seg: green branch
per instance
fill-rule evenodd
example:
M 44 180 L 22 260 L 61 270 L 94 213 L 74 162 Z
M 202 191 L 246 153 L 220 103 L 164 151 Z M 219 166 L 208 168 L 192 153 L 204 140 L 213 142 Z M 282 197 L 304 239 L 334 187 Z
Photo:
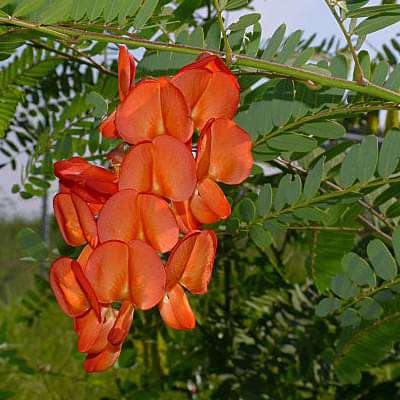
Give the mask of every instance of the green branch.
M 348 114 L 363 113 L 382 110 L 400 110 L 400 105 L 391 102 L 383 103 L 372 103 L 349 105 L 345 105 L 308 115 L 302 117 L 273 131 L 268 134 L 262 136 L 254 142 L 253 149 L 254 149 L 272 138 L 284 132 L 292 130 L 306 123 L 316 121 L 321 119 L 330 118 L 344 114 Z
M 45 26 L 24 21 L 10 17 L 8 18 L 0 17 L 0 25 L 13 25 L 31 29 L 45 34 L 54 36 L 58 39 L 64 40 L 68 39 L 76 42 L 80 42 L 84 40 L 94 40 L 98 41 L 129 45 L 153 50 L 173 52 L 185 54 L 198 55 L 204 52 L 208 52 L 222 57 L 226 56 L 226 52 L 212 51 L 208 49 L 184 45 L 160 42 L 137 38 L 129 37 L 123 37 L 106 33 L 93 32 L 57 25 L 51 25 Z M 348 80 L 332 77 L 317 73 L 304 69 L 285 65 L 242 55 L 235 55 L 234 64 L 239 67 L 244 67 L 286 75 L 292 78 L 318 83 L 324 86 L 350 90 L 397 103 L 400 103 L 400 94 L 393 91 L 368 82 L 363 84 Z
M 222 11 L 220 5 L 219 0 L 214 0 L 214 5 L 217 13 L 217 17 L 220 29 L 223 37 L 224 45 L 226 53 L 226 60 L 228 65 L 230 65 L 232 61 L 232 51 L 224 26 L 224 22 L 222 16 Z

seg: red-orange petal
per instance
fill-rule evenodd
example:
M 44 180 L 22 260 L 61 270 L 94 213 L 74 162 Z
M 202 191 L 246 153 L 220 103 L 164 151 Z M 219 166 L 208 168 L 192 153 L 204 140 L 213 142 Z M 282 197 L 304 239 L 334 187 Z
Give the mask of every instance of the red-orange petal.
M 129 189 L 127 190 L 121 190 L 107 200 L 99 214 L 97 223 L 99 239 L 101 243 L 111 240 L 119 240 L 126 243 L 135 238 L 137 219 L 136 206 L 137 192 L 133 190 Z
M 175 218 L 172 211 L 169 207 L 167 202 L 158 196 L 149 194 L 139 194 L 137 197 L 137 211 L 140 216 L 140 227 L 143 235 L 137 234 L 135 238 L 144 240 L 150 244 L 154 249 L 162 253 L 170 251 L 174 247 L 178 240 L 179 234 L 179 229 Z
M 49 272 L 49 278 L 50 284 L 58 304 L 65 314 L 71 317 L 75 317 L 84 314 L 90 307 L 89 302 L 84 292 L 78 282 L 71 266 L 73 260 L 68 257 L 60 257 L 53 262 Z
M 178 282 L 194 294 L 203 294 L 207 292 L 209 282 L 211 278 L 214 262 L 217 244 L 217 240 L 214 232 L 210 230 L 193 232 L 182 239 L 171 253 L 166 266 L 167 282 L 166 286 L 168 291 L 175 286 Z
M 219 58 L 213 55 L 206 55 L 199 60 L 182 68 L 175 76 L 172 80 L 173 84 L 179 88 L 184 95 L 188 103 L 192 110 L 192 116 L 196 128 L 202 129 L 203 127 L 210 118 L 233 118 L 237 110 L 240 99 L 240 88 L 236 78 Z
M 134 240 L 129 243 L 129 287 L 131 300 L 135 307 L 140 309 L 147 310 L 158 304 L 165 292 L 165 283 L 166 279 L 165 270 L 160 258 L 153 248 L 147 244 L 139 240 Z
M 76 318 L 74 322 L 74 327 L 79 339 L 78 340 L 78 351 L 83 352 L 98 353 L 107 347 L 108 343 L 108 336 L 115 322 L 115 318 L 116 312 L 110 307 L 103 307 L 101 311 L 101 320 L 99 321 L 93 310 L 90 310 L 82 316 Z
M 89 353 L 84 363 L 84 368 L 87 372 L 91 373 L 98 372 L 102 372 L 109 369 L 114 365 L 118 358 L 120 354 L 121 350 L 121 346 L 115 346 L 109 343 L 105 349 L 98 353 Z
M 168 292 L 164 299 L 160 302 L 159 307 L 160 314 L 164 322 L 168 327 L 179 330 L 190 330 L 195 328 L 196 324 L 196 320 L 185 293 L 181 286 L 178 284 L 171 288 Z
M 135 76 L 136 70 L 135 64 L 132 56 L 129 54 L 126 46 L 121 45 L 119 46 L 118 69 L 118 82 L 119 96 L 122 102 L 128 94 Z
M 163 135 L 155 138 L 152 143 L 146 143 L 140 144 L 131 149 L 126 156 L 122 165 L 119 186 L 120 190 L 125 189 L 134 189 L 140 192 L 150 192 L 175 201 L 184 201 L 190 197 L 194 189 L 196 182 L 195 164 L 193 156 L 186 146 L 173 137 L 167 135 Z
M 231 207 L 222 190 L 217 183 L 215 183 L 212 179 L 206 178 L 199 183 L 190 201 L 191 210 L 195 218 L 200 222 L 204 224 L 211 224 L 227 218 L 231 215 Z
M 114 345 L 118 345 L 122 344 L 129 332 L 132 322 L 134 313 L 134 309 L 133 305 L 128 301 L 124 301 L 118 311 L 117 317 L 113 326 L 111 330 L 108 335 L 108 341 Z
M 55 196 L 53 201 L 55 217 L 59 227 L 61 233 L 66 243 L 72 246 L 80 246 L 86 243 L 86 238 L 81 226 L 81 223 L 75 206 L 73 202 L 70 194 L 64 193 L 60 193 Z
M 117 129 L 115 120 L 116 116 L 116 111 L 114 111 L 100 124 L 99 129 L 101 133 L 105 138 L 110 139 L 118 138 L 119 136 Z
M 85 273 L 89 282 L 94 290 L 100 303 L 109 304 L 113 302 L 126 300 L 129 296 L 128 266 L 129 262 L 129 252 L 128 247 L 125 243 L 117 241 L 108 241 L 98 246 L 91 255 L 85 268 Z
M 81 227 L 87 242 L 93 247 L 97 247 L 98 239 L 97 227 L 96 222 L 90 209 L 86 203 L 78 196 L 73 193 L 72 192 L 71 196 Z
M 144 141 L 148 141 L 160 135 L 170 135 L 182 142 L 187 142 L 193 134 L 193 123 L 190 116 L 190 111 L 183 95 L 168 79 L 164 78 L 158 79 L 149 79 L 142 81 L 130 90 L 129 94 L 117 109 L 116 118 L 116 127 L 122 138 L 127 142 L 133 144 L 137 144 Z
M 196 219 L 193 214 L 190 208 L 190 202 L 191 201 L 187 200 L 182 202 L 173 202 L 173 209 L 179 229 L 184 233 L 188 233 L 199 228 L 200 224 Z
M 198 169 L 197 173 L 199 179 L 204 178 L 204 163 L 208 162 L 208 175 L 215 180 L 228 184 L 238 184 L 245 180 L 249 175 L 253 164 L 253 159 L 251 151 L 252 143 L 248 134 L 233 121 L 228 119 L 219 118 L 206 125 L 201 134 L 198 146 L 198 154 L 197 163 Z

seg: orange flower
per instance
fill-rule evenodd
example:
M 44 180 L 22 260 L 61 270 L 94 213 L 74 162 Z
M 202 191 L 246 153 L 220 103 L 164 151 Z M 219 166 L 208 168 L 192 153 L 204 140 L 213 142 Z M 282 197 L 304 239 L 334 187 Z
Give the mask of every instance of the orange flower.
M 170 254 L 166 267 L 166 294 L 163 299 L 159 304 L 160 314 L 166 325 L 172 328 L 186 330 L 195 328 L 195 318 L 183 288 L 184 287 L 194 294 L 203 294 L 207 292 L 209 282 L 211 277 L 217 246 L 217 239 L 215 233 L 210 230 L 205 231 L 195 231 L 186 236 L 181 240 Z
M 185 145 L 176 139 L 167 135 L 157 137 L 151 142 L 145 142 L 133 147 L 126 156 L 122 164 L 119 185 L 119 190 L 128 189 L 133 189 L 139 192 L 144 192 L 153 193 L 171 200 L 180 201 L 187 200 L 192 194 L 196 184 L 195 161 L 191 152 Z
M 219 57 L 205 53 L 199 57 L 197 61 L 184 67 L 173 77 L 172 82 L 183 94 L 191 110 L 191 114 L 195 128 L 202 129 L 210 118 L 233 118 L 237 110 L 240 99 L 240 88 L 236 78 Z

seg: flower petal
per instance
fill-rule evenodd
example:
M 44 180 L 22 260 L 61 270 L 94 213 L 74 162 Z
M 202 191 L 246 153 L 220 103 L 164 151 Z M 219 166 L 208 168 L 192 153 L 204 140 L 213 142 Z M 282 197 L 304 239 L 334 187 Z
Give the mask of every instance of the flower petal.
M 122 344 L 129 332 L 132 322 L 134 313 L 134 309 L 133 305 L 128 301 L 124 301 L 121 306 L 121 307 L 118 311 L 118 315 L 112 328 L 108 335 L 108 341 L 114 345 L 118 345 Z
M 181 286 L 178 284 L 169 290 L 167 294 L 159 305 L 160 314 L 164 322 L 168 327 L 179 330 L 190 330 L 195 328 L 196 324 L 195 317 L 189 303 L 186 295 Z
M 78 196 L 72 193 L 71 197 L 83 232 L 85 237 L 87 241 L 92 247 L 96 247 L 98 242 L 98 238 L 97 227 L 96 222 L 90 209 L 86 203 Z
M 163 135 L 155 138 L 152 143 L 146 143 L 140 144 L 131 149 L 123 161 L 119 183 L 120 190 L 129 188 L 137 190 L 139 192 L 150 192 L 175 201 L 183 201 L 189 198 L 193 191 L 196 183 L 195 164 L 193 156 L 186 146 L 173 137 L 167 135 Z
M 98 353 L 89 353 L 84 363 L 84 368 L 87 372 L 91 373 L 96 372 L 101 372 L 111 368 L 117 360 L 120 354 L 121 350 L 121 346 L 115 346 L 109 343 L 105 349 Z
M 191 210 L 195 218 L 200 222 L 204 224 L 209 224 L 214 223 L 229 217 L 231 213 L 231 207 L 222 190 L 212 179 L 206 178 L 200 182 L 190 201 Z
M 101 311 L 101 320 L 99 321 L 93 310 L 90 310 L 82 316 L 76 318 L 74 322 L 74 327 L 79 339 L 78 340 L 78 351 L 83 352 L 98 353 L 107 347 L 108 343 L 108 335 L 114 325 L 116 318 L 116 312 L 110 307 L 103 307 Z
M 166 267 L 167 281 L 167 291 L 174 287 L 178 282 L 194 294 L 203 294 L 207 292 L 208 286 L 211 276 L 216 252 L 217 240 L 214 232 L 210 230 L 194 232 L 184 237 L 170 254 Z
M 205 55 L 199 60 L 182 68 L 175 76 L 172 80 L 173 84 L 181 90 L 192 110 L 192 116 L 196 128 L 202 129 L 203 127 L 210 118 L 233 118 L 237 110 L 240 99 L 240 88 L 236 78 L 219 58 L 213 55 Z
M 135 235 L 137 239 L 143 239 L 151 245 L 155 249 L 163 253 L 169 251 L 174 247 L 178 240 L 179 233 L 179 229 L 172 211 L 169 207 L 167 202 L 161 198 L 157 196 L 149 194 L 139 194 L 137 197 L 137 202 L 136 204 L 141 220 L 140 226 L 144 236 Z
M 90 307 L 89 302 L 84 292 L 79 284 L 75 275 L 71 267 L 73 260 L 68 257 L 60 257 L 53 262 L 49 272 L 49 277 L 50 285 L 56 298 L 58 304 L 65 314 L 71 317 L 79 316 L 86 312 Z
M 133 57 L 129 54 L 126 46 L 121 45 L 119 46 L 118 69 L 118 83 L 119 95 L 122 102 L 128 94 L 131 87 L 132 87 L 132 83 L 135 77 L 136 72 L 136 68 Z
M 187 200 L 182 202 L 173 202 L 173 209 L 176 219 L 178 225 L 180 229 L 183 233 L 188 233 L 199 228 L 200 224 L 196 219 L 193 214 L 190 208 L 190 202 L 191 201 Z
M 249 135 L 232 120 L 220 118 L 210 122 L 202 131 L 198 146 L 198 154 L 197 163 L 198 169 L 197 173 L 199 179 L 204 178 L 204 164 L 206 160 L 209 164 L 208 169 L 208 175 L 215 180 L 228 184 L 238 184 L 245 180 L 249 175 L 253 164 L 253 160 L 251 152 L 252 143 Z M 201 171 L 198 170 L 200 165 Z
M 160 258 L 153 248 L 141 241 L 134 240 L 129 243 L 129 283 L 130 297 L 132 302 L 137 308 L 145 310 L 149 309 L 156 305 L 160 301 L 164 294 L 165 290 L 165 269 Z
M 117 107 L 116 120 L 117 130 L 125 141 L 132 144 L 137 144 L 144 141 L 148 141 L 160 135 L 170 135 L 182 142 L 188 141 L 193 133 L 193 125 L 190 115 L 190 111 L 183 95 L 170 81 L 165 78 L 158 79 L 149 79 L 142 81 L 133 88 L 123 102 Z
M 82 228 L 80 219 L 79 219 L 77 211 L 70 194 L 59 193 L 55 196 L 53 201 L 55 217 L 59 227 L 61 233 L 66 243 L 72 246 L 80 246 L 86 243 L 86 238 Z
M 110 139 L 118 138 L 119 136 L 116 126 L 115 117 L 116 119 L 116 111 L 114 111 L 100 124 L 99 129 L 101 133 L 105 138 Z
M 136 206 L 137 192 L 133 190 L 123 190 L 118 192 L 107 200 L 99 214 L 97 223 L 99 239 L 101 243 L 111 240 L 119 240 L 126 243 L 135 238 L 136 225 L 138 218 L 136 211 L 137 207 Z
M 113 302 L 126 300 L 129 296 L 128 285 L 128 263 L 129 255 L 128 246 L 124 243 L 117 241 L 109 241 L 99 245 L 94 251 L 89 258 L 85 269 L 85 273 L 89 282 L 94 290 L 100 303 L 109 304 Z

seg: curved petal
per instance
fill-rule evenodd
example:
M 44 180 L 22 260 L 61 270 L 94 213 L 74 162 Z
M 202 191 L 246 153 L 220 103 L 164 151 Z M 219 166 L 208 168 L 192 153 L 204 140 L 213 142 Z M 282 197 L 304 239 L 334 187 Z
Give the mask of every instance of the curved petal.
M 137 192 L 129 189 L 118 192 L 108 199 L 101 210 L 97 222 L 99 239 L 101 243 L 111 240 L 119 240 L 124 242 L 128 242 L 136 237 L 135 235 L 137 219 L 136 206 Z
M 116 312 L 110 307 L 103 307 L 101 311 L 101 320 L 99 321 L 93 310 L 90 310 L 82 316 L 76 318 L 74 322 L 74 327 L 79 339 L 78 340 L 78 351 L 83 352 L 98 353 L 107 347 L 108 343 L 108 335 L 112 328 L 115 322 L 115 316 Z
M 99 129 L 101 133 L 105 138 L 110 139 L 118 138 L 119 136 L 116 126 L 115 117 L 116 119 L 116 111 L 114 111 L 100 124 Z
M 194 232 L 184 237 L 170 254 L 166 267 L 167 282 L 166 286 L 168 291 L 175 286 L 178 282 L 194 294 L 202 294 L 206 293 L 211 276 L 215 257 L 217 242 L 216 237 L 214 232 L 210 230 Z
M 134 313 L 134 309 L 133 304 L 127 301 L 124 301 L 121 306 L 121 307 L 118 311 L 118 315 L 112 328 L 108 335 L 108 341 L 114 345 L 118 345 L 122 344 L 129 332 L 132 322 Z
M 172 211 L 169 207 L 167 202 L 157 196 L 149 194 L 139 194 L 137 197 L 137 206 L 141 221 L 140 225 L 143 233 L 143 237 L 136 235 L 136 239 L 144 239 L 155 249 L 163 253 L 169 251 L 174 247 L 178 240 L 179 233 L 179 229 Z
M 118 358 L 120 354 L 121 350 L 121 346 L 115 346 L 109 343 L 105 349 L 98 353 L 89 353 L 84 363 L 84 368 L 87 372 L 91 373 L 96 372 L 101 372 L 110 369 L 114 365 Z
M 212 179 L 206 178 L 198 184 L 198 186 L 190 201 L 191 210 L 195 218 L 200 222 L 204 224 L 209 224 L 214 223 L 229 217 L 231 213 L 231 207 L 222 190 Z
M 191 201 L 187 200 L 182 202 L 173 202 L 173 209 L 178 225 L 180 229 L 183 233 L 188 233 L 199 228 L 200 224 L 196 219 L 193 214 L 190 208 L 190 202 Z
M 71 197 L 83 232 L 85 237 L 87 241 L 92 247 L 96 247 L 98 242 L 97 225 L 92 213 L 90 209 L 86 203 L 78 196 L 72 193 Z
M 164 322 L 168 327 L 179 330 L 190 330 L 195 328 L 196 324 L 195 317 L 184 291 L 181 286 L 178 284 L 169 290 L 167 294 L 159 305 L 160 314 Z
M 129 188 L 137 190 L 139 192 L 150 192 L 167 198 L 176 201 L 183 201 L 189 198 L 193 191 L 196 183 L 195 162 L 191 153 L 185 145 L 169 135 L 164 135 L 155 138 L 152 143 L 146 143 L 140 144 L 131 149 L 125 158 L 122 165 L 119 183 L 120 190 Z
M 130 297 L 132 302 L 137 308 L 145 310 L 149 309 L 156 305 L 160 301 L 164 294 L 165 290 L 165 280 L 166 282 L 165 269 L 160 258 L 152 247 L 145 243 L 139 240 L 134 240 L 129 243 L 129 283 Z
M 71 267 L 74 274 L 90 305 L 99 320 L 101 320 L 101 312 L 97 297 L 93 289 L 85 275 L 82 270 L 81 266 L 77 261 L 73 260 L 71 264 Z
M 134 62 L 133 57 L 129 54 L 126 46 L 121 45 L 119 46 L 118 69 L 118 85 L 119 95 L 122 102 L 128 94 L 131 87 L 132 87 L 132 83 L 135 77 L 136 71 L 135 63 Z
M 117 241 L 109 241 L 100 245 L 94 250 L 89 259 L 85 269 L 85 273 L 90 284 L 94 290 L 100 303 L 109 304 L 113 302 L 126 300 L 129 296 L 128 267 L 129 253 L 128 246 L 124 243 Z
M 53 201 L 54 211 L 55 217 L 59 227 L 61 233 L 66 243 L 72 246 L 80 246 L 86 243 L 86 238 L 82 228 L 80 219 L 79 219 L 77 211 L 70 194 L 59 193 L 55 196 Z
M 127 142 L 133 144 L 137 144 L 144 141 L 148 141 L 160 135 L 170 135 L 183 142 L 189 140 L 193 133 L 193 125 L 190 115 L 190 111 L 183 95 L 170 81 L 165 78 L 158 79 L 149 79 L 142 81 L 133 88 L 123 102 L 117 107 L 116 120 L 116 127 L 122 138 Z
M 195 62 L 182 68 L 175 76 L 172 80 L 173 84 L 181 90 L 192 110 L 192 116 L 196 128 L 202 129 L 203 127 L 210 118 L 233 118 L 237 110 L 240 99 L 240 88 L 236 78 L 225 65 L 221 59 L 214 55 L 205 55 Z
M 208 175 L 215 180 L 229 184 L 238 184 L 245 180 L 249 175 L 253 164 L 253 159 L 251 151 L 252 144 L 249 135 L 234 122 L 234 121 L 220 118 L 215 120 L 208 124 L 202 132 L 199 142 L 199 156 L 197 162 L 198 168 L 200 165 L 203 174 L 205 160 L 209 162 Z
M 80 254 L 77 259 L 77 261 L 81 266 L 84 273 L 88 260 L 94 249 L 89 245 L 86 245 L 82 250 Z
M 68 257 L 60 257 L 53 262 L 49 272 L 49 277 L 50 285 L 56 298 L 58 304 L 65 314 L 71 317 L 79 316 L 89 310 L 90 306 L 89 302 L 79 284 L 71 267 L 72 259 Z

